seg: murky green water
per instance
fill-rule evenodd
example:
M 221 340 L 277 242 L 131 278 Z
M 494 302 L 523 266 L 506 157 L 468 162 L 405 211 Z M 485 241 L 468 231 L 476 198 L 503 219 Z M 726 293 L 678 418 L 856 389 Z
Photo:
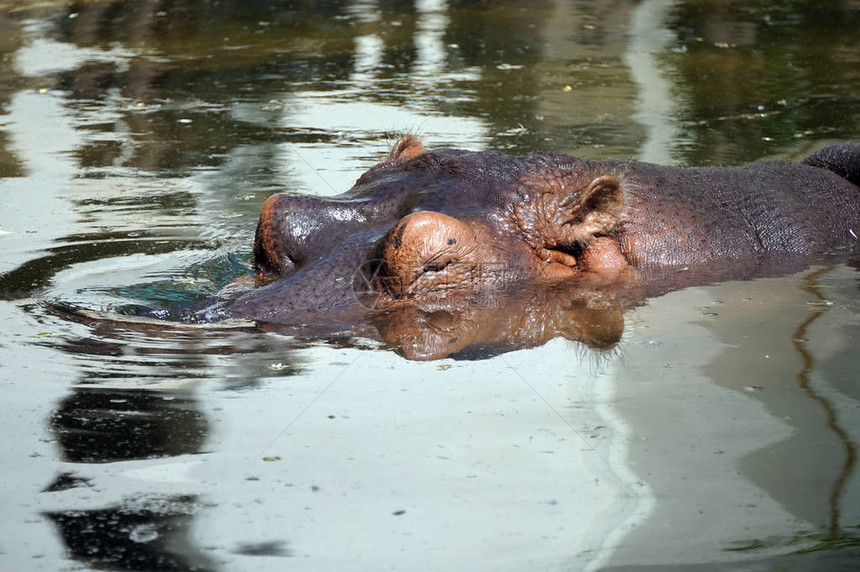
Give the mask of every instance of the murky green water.
M 785 277 L 678 291 L 627 312 L 625 339 L 613 353 L 598 354 L 563 340 L 478 361 L 409 362 L 371 340 L 298 340 L 242 327 L 194 328 L 121 319 L 153 312 L 169 320 L 251 270 L 250 246 L 261 203 L 275 191 L 340 194 L 404 132 L 418 133 L 427 145 L 524 152 L 543 148 L 587 157 L 637 158 L 668 164 L 737 164 L 763 158 L 799 158 L 830 142 L 856 139 L 860 126 L 860 5 L 856 1 L 686 2 L 444 1 L 177 2 L 0 2 L 0 381 L 3 386 L 0 567 L 12 570 L 110 570 L 385 569 L 409 570 L 852 569 L 860 555 L 860 478 L 856 460 L 860 431 L 860 319 L 857 270 L 844 266 Z

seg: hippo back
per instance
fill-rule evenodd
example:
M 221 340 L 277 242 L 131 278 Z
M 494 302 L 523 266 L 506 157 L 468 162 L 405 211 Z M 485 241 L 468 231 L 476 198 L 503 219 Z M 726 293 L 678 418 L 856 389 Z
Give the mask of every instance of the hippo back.
M 706 167 L 696 168 L 676 168 L 633 162 L 624 165 L 629 199 L 619 229 L 619 239 L 625 252 L 635 265 L 677 265 L 707 263 L 717 257 L 740 258 L 759 253 L 824 254 L 840 251 L 860 251 L 860 187 L 828 169 L 790 162 L 763 162 L 735 168 Z
M 860 145 L 851 143 L 841 143 L 823 149 L 806 158 L 803 163 L 811 166 L 825 169 L 833 172 L 856 185 L 860 185 Z

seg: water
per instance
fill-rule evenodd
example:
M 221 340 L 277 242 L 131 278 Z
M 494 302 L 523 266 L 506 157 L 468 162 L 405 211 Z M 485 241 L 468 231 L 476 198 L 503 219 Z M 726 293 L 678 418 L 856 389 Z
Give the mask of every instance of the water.
M 638 569 L 852 569 L 860 552 L 860 478 L 855 464 L 860 430 L 858 273 L 849 266 L 814 268 L 797 275 L 678 291 L 626 312 L 623 343 L 610 352 L 596 352 L 562 339 L 482 360 L 408 361 L 372 339 L 291 339 L 243 325 L 190 328 L 171 319 L 251 270 L 250 247 L 260 205 L 272 192 L 292 190 L 330 196 L 343 191 L 404 132 L 418 133 L 427 144 L 522 153 L 541 148 L 588 157 L 638 158 L 669 164 L 736 164 L 763 158 L 799 158 L 828 143 L 856 137 L 860 123 L 860 8 L 855 3 L 777 2 L 773 3 L 368 1 L 304 2 L 85 2 L 0 3 L 0 374 L 5 400 L 0 420 L 4 445 L 0 561 L 4 569 L 161 569 L 170 570 L 321 569 L 617 570 Z M 155 312 L 163 321 L 135 319 Z

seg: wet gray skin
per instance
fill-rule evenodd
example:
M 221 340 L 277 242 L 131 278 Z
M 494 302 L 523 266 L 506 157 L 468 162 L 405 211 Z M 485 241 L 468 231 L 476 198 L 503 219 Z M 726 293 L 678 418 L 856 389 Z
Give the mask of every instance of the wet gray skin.
M 350 191 L 331 199 L 285 194 L 274 195 L 265 203 L 256 234 L 255 255 L 261 287 L 206 313 L 206 317 L 230 316 L 283 325 L 360 322 L 375 313 L 408 305 L 458 310 L 489 291 L 496 295 L 572 280 L 583 274 L 600 274 L 626 297 L 652 295 L 710 280 L 704 271 L 698 281 L 644 277 L 641 270 L 718 267 L 720 279 L 750 278 L 749 260 L 774 255 L 815 258 L 839 253 L 849 255 L 857 249 L 860 226 L 860 170 L 860 145 L 844 144 L 823 149 L 802 163 L 764 162 L 737 168 L 680 168 L 625 161 L 585 161 L 549 152 L 517 157 L 496 153 L 444 149 L 425 151 L 416 138 L 406 137 L 395 146 L 390 158 L 362 175 Z M 785 264 L 784 272 L 799 270 L 798 264 Z M 759 265 L 772 274 L 779 265 Z M 406 223 L 419 214 L 423 223 Z M 593 190 L 595 180 L 604 186 Z

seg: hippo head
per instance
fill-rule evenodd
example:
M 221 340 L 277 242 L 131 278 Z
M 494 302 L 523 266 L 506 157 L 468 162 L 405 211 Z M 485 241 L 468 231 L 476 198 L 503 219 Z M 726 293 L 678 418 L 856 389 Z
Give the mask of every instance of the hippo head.
M 408 136 L 396 142 L 388 158 L 362 175 L 348 192 L 331 199 L 278 193 L 264 202 L 254 245 L 258 288 L 236 299 L 228 309 L 229 314 L 271 324 L 309 324 L 326 320 L 353 322 L 355 313 L 391 312 L 405 306 L 430 311 L 441 307 L 487 305 L 532 286 L 550 284 L 581 275 L 583 271 L 625 266 L 621 253 L 596 247 L 617 225 L 624 201 L 620 177 L 611 175 L 596 176 L 587 163 L 567 156 L 544 153 L 515 157 L 497 153 L 441 149 L 427 152 L 417 138 Z

